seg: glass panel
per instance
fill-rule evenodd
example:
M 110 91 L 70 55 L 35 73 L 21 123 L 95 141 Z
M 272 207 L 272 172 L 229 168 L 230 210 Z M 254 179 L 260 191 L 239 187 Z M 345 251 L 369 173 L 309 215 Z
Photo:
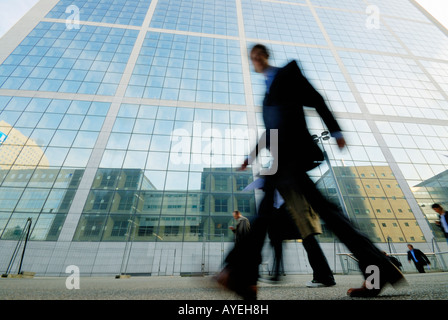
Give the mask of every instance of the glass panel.
M 106 215 L 90 214 L 84 214 L 81 216 L 73 241 L 100 241 L 102 236 L 103 231 L 105 227 L 105 224 L 107 216 Z
M 4 62 L 11 67 L 8 71 L 8 79 L 1 84 L 3 88 L 27 90 L 109 95 L 114 95 L 117 87 L 117 80 L 124 71 L 125 65 L 137 36 L 138 31 L 113 28 L 90 26 L 83 25 L 78 28 L 69 28 L 63 23 L 40 22 Z M 64 9 L 60 14 L 66 19 L 65 9 L 70 6 L 70 1 L 62 1 L 51 11 Z M 109 44 L 115 44 L 114 50 L 120 53 L 120 60 L 110 52 L 103 52 L 107 50 L 112 50 L 111 46 L 103 48 L 103 44 L 106 39 Z M 26 51 L 28 46 L 33 48 L 26 56 L 18 53 Z M 92 4 L 90 0 L 89 3 L 83 3 L 89 7 Z M 110 11 L 107 16 L 114 12 L 118 11 Z M 148 6 L 149 0 L 144 0 Z M 83 12 L 79 16 L 84 17 Z
M 126 92 L 126 96 L 131 97 L 187 101 L 245 104 L 244 89 L 241 64 L 237 63 L 240 59 L 239 45 L 238 41 L 190 36 L 158 33 L 147 33 Z M 167 49 L 171 42 L 175 42 L 175 48 Z M 179 116 L 189 118 L 192 114 Z M 152 24 L 158 24 L 153 17 Z M 227 65 L 232 65 L 232 70 L 228 69 Z M 163 4 L 159 3 L 156 8 L 160 8 Z M 173 113 L 169 119 L 173 119 Z M 150 66 L 147 61 L 151 61 Z

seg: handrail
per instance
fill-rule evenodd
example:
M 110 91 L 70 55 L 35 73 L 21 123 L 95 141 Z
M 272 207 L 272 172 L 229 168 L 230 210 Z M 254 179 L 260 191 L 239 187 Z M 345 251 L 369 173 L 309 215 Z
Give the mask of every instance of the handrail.
M 436 252 L 423 253 L 426 255 L 435 255 L 439 254 L 448 253 L 448 251 L 443 251 L 445 252 L 440 252 L 434 253 Z M 337 255 L 343 255 L 352 256 L 350 257 L 358 261 L 353 255 L 352 253 L 337 253 Z M 401 256 L 407 256 L 407 253 L 392 253 L 388 255 L 391 255 L 396 256 L 394 255 Z
M 448 271 L 446 265 L 445 261 L 443 257 L 439 256 L 443 254 L 448 254 L 448 251 L 440 251 L 438 252 L 432 252 L 424 253 L 425 255 L 430 257 L 434 259 L 435 266 L 440 265 L 436 268 L 444 271 Z M 342 256 L 345 256 L 357 262 L 359 260 L 355 258 L 352 253 L 336 253 L 336 255 L 340 256 L 342 260 Z M 407 258 L 407 253 L 391 253 L 390 256 L 406 256 Z M 348 265 L 347 263 L 347 267 L 348 269 Z
M 29 238 L 32 223 L 32 219 L 30 218 L 27 219 L 26 227 L 27 231 L 25 239 L 25 241 L 23 249 L 19 266 L 18 273 L 19 274 L 21 274 L 21 271 L 24 257 L 26 248 Z
M 356 259 L 352 253 L 336 253 L 336 255 L 345 255 L 353 259 L 354 260 L 358 261 L 358 259 Z
M 25 241 L 18 270 L 18 274 L 22 273 L 21 272 L 22 265 L 26 248 L 29 237 L 31 227 L 32 223 L 32 219 L 28 218 L 26 222 L 25 226 L 22 230 L 15 248 L 12 255 L 6 271 L 2 276 L 3 277 L 7 277 L 10 272 L 14 262 L 16 258 L 20 247 L 23 241 Z
M 435 265 L 440 265 L 437 267 L 444 271 L 448 271 L 447 265 L 445 259 L 443 255 L 448 253 L 448 251 L 440 251 L 440 249 L 435 241 L 433 237 L 432 242 L 433 253 L 432 251 L 424 254 L 431 257 L 434 259 Z M 340 252 L 339 243 L 335 238 L 334 241 L 334 270 L 338 269 L 336 268 L 336 257 L 339 256 L 341 265 L 344 273 L 346 272 L 345 268 L 345 264 L 342 260 L 344 256 L 351 258 L 353 261 L 358 262 L 358 258 L 357 260 L 352 253 L 345 252 Z M 389 256 L 407 256 L 407 253 L 397 253 L 395 247 L 391 241 L 390 237 L 388 237 L 388 245 L 390 253 Z M 347 264 L 347 272 L 349 272 L 350 265 L 348 264 L 349 260 L 346 260 Z M 437 253 L 435 249 L 435 248 L 437 248 Z M 393 254 L 392 251 L 396 251 Z
M 389 250 L 389 251 L 392 255 L 392 251 L 393 252 L 397 253 L 393 242 L 391 237 L 389 235 L 387 238 L 387 242 Z
M 211 236 L 215 237 L 216 238 L 220 237 L 221 249 L 221 265 L 223 265 L 224 259 L 224 236 L 225 236 L 223 232 L 219 233 L 204 233 L 206 232 L 202 233 L 203 240 L 202 245 L 202 249 L 201 270 L 201 274 L 205 275 L 209 272 L 210 264 L 210 248 L 211 242 L 206 240 L 210 240 Z M 208 250 L 207 248 L 208 245 Z

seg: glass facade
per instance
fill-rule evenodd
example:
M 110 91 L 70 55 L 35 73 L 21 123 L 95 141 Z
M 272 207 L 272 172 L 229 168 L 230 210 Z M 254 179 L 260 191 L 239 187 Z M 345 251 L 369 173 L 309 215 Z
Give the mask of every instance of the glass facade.
M 245 101 L 240 49 L 238 41 L 223 39 L 204 38 L 193 36 L 148 32 L 143 43 L 126 92 L 127 97 L 147 98 L 167 100 L 244 105 Z
M 340 152 L 333 140 L 318 142 L 330 159 L 309 173 L 320 189 L 337 202 L 340 191 L 348 217 L 374 241 L 399 243 L 444 241 L 430 204 L 437 202 L 448 206 L 447 176 L 448 164 L 448 36 L 411 1 L 245 0 L 206 1 L 154 0 L 61 0 L 54 6 L 43 0 L 33 14 L 40 17 L 35 24 L 19 26 L 11 32 L 22 30 L 14 45 L 0 49 L 0 240 L 17 240 L 28 217 L 33 221 L 31 240 L 107 243 L 118 242 L 232 242 L 232 210 L 239 210 L 249 218 L 255 217 L 259 193 L 242 190 L 257 177 L 257 168 L 242 172 L 237 170 L 264 129 L 260 109 L 265 89 L 264 78 L 249 66 L 248 51 L 253 43 L 264 43 L 272 50 L 272 65 L 280 66 L 296 58 L 305 75 L 322 94 L 340 122 L 349 147 Z M 326 128 L 314 110 L 305 108 L 310 132 L 320 135 Z M 331 242 L 335 239 L 324 226 L 321 242 Z
M 58 23 L 41 22 L 33 30 L 8 57 L 2 64 L 0 73 L 2 77 L 1 89 L 9 89 L 87 94 L 114 95 L 119 83 L 139 31 L 114 28 L 109 28 L 84 25 L 78 29 L 73 28 L 68 33 L 66 24 Z

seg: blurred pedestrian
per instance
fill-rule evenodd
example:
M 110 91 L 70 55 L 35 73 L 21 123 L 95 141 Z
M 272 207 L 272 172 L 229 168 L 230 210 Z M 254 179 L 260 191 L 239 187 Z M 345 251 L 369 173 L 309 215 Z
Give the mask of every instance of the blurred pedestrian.
M 408 258 L 408 262 L 411 263 L 411 261 L 413 261 L 417 269 L 420 273 L 425 273 L 425 269 L 423 268 L 426 266 L 430 267 L 428 266 L 431 264 L 429 260 L 425 254 L 420 250 L 419 249 L 415 249 L 412 244 L 408 244 L 407 246 L 409 250 L 407 253 Z
M 448 228 L 447 211 L 445 211 L 443 207 L 439 204 L 436 203 L 432 205 L 432 209 L 439 214 L 439 220 L 435 222 L 441 229 L 444 234 L 445 237 L 447 242 L 448 242 Z
M 322 233 L 320 218 L 308 203 L 302 194 L 295 193 L 294 190 L 290 190 L 286 195 L 287 203 L 277 191 L 274 203 L 274 213 L 268 227 L 267 232 L 274 250 L 274 272 L 271 281 L 279 281 L 280 269 L 283 265 L 283 241 L 301 239 L 307 254 L 308 260 L 313 271 L 313 279 L 305 284 L 307 287 L 314 288 L 332 286 L 336 284 L 331 269 L 325 256 L 316 238 L 317 235 Z
M 384 251 L 383 252 L 383 253 L 397 268 L 401 270 L 402 266 L 401 262 L 396 258 L 388 254 Z
M 234 233 L 235 237 L 235 243 L 239 243 L 245 237 L 249 234 L 250 228 L 250 223 L 248 219 L 242 215 L 240 211 L 236 210 L 232 213 L 234 215 L 233 216 L 236 221 L 236 226 L 234 227 L 232 226 L 228 228 Z
M 378 267 L 380 283 L 376 286 L 364 282 L 360 288 L 347 290 L 350 296 L 367 297 L 378 295 L 387 283 L 395 284 L 404 279 L 403 275 L 381 252 L 368 238 L 355 229 L 337 206 L 329 201 L 322 195 L 306 172 L 318 165 L 324 159 L 322 151 L 316 144 L 307 128 L 303 106 L 314 107 L 341 149 L 346 145 L 339 125 L 322 97 L 302 74 L 296 61 L 292 61 L 282 68 L 271 66 L 269 62 L 269 51 L 264 45 L 258 44 L 252 48 L 250 55 L 255 71 L 264 75 L 266 80 L 266 92 L 263 103 L 263 118 L 266 130 L 266 146 L 274 160 L 273 172 L 266 176 L 264 191 L 265 195 L 259 206 L 258 215 L 252 224 L 249 236 L 229 253 L 225 261 L 226 265 L 218 277 L 218 282 L 241 295 L 245 299 L 257 299 L 257 290 L 258 268 L 261 261 L 261 254 L 274 201 L 274 194 L 276 190 L 284 197 L 290 190 L 294 190 L 299 194 L 303 194 L 307 201 L 333 232 L 347 247 L 359 261 L 359 266 L 366 280 L 370 275 L 367 271 L 367 266 L 374 265 Z M 259 155 L 256 147 L 240 168 L 244 170 Z

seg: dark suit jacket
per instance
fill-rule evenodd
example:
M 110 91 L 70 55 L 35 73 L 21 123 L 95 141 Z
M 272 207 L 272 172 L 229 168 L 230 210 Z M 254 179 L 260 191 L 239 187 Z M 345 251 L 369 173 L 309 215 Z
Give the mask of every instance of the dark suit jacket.
M 430 264 L 430 261 L 422 251 L 418 249 L 413 249 L 414 253 L 415 256 L 418 261 L 418 263 L 422 263 L 425 265 Z M 411 251 L 410 251 L 407 252 L 408 260 L 409 261 L 413 260 L 415 264 L 415 261 L 412 255 Z
M 279 157 L 279 168 L 284 167 L 299 167 L 303 170 L 310 170 L 323 160 L 323 154 L 321 150 L 316 144 L 307 128 L 303 106 L 315 108 L 330 132 L 341 131 L 340 127 L 322 97 L 303 75 L 296 61 L 292 61 L 285 66 L 279 69 L 263 101 L 263 117 L 267 131 L 267 140 L 269 143 L 269 129 L 278 129 Z
M 235 229 L 233 230 L 232 230 L 235 234 L 235 242 L 238 243 L 249 234 L 250 228 L 250 224 L 249 220 L 245 217 L 242 216 L 241 218 L 237 220 L 237 224 Z
M 392 256 L 388 256 L 389 260 L 398 268 L 400 269 L 402 266 L 401 262 L 396 258 Z
M 448 238 L 448 232 L 445 231 L 442 224 L 442 219 L 445 219 L 445 222 L 446 220 L 448 224 L 448 219 L 446 218 L 448 215 L 448 211 L 446 211 L 444 215 L 439 215 L 439 223 L 441 224 L 437 225 L 441 228 L 441 230 L 444 234 L 445 237 Z
M 272 216 L 268 226 L 268 236 L 272 242 L 278 241 L 289 240 L 302 239 L 302 237 L 296 223 L 293 219 L 290 213 L 288 212 L 285 203 L 279 209 L 273 208 L 274 213 Z

